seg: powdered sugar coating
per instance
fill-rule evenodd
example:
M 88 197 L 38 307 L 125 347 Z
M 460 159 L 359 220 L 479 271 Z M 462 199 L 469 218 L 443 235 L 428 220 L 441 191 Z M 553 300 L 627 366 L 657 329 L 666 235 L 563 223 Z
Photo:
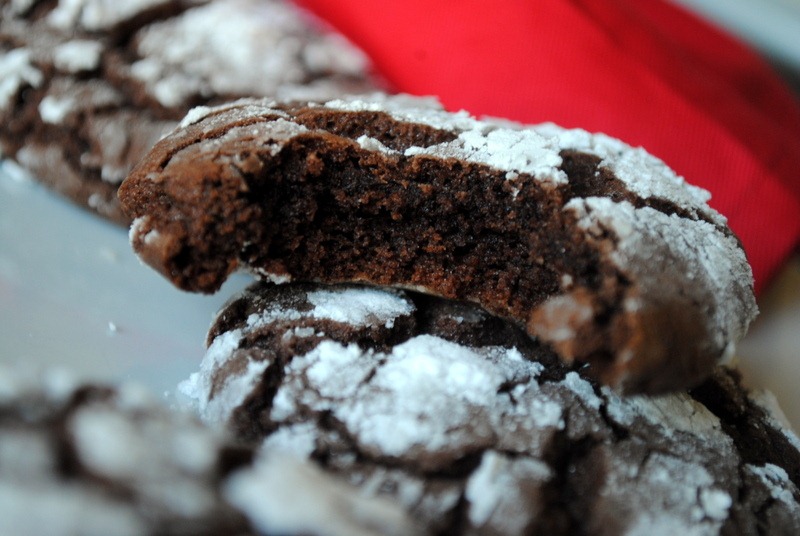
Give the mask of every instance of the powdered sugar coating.
M 483 454 L 480 465 L 472 474 L 466 484 L 465 497 L 469 504 L 468 516 L 472 525 L 479 529 L 505 534 L 518 534 L 523 532 L 541 513 L 532 509 L 531 500 L 522 491 L 525 486 L 540 486 L 549 481 L 553 475 L 551 469 L 544 463 L 538 460 L 522 458 L 515 459 L 491 450 Z
M 244 512 L 262 534 L 327 534 L 332 536 L 405 535 L 418 534 L 419 529 L 397 505 L 380 498 L 359 496 L 356 491 L 310 464 L 296 459 L 267 454 L 261 457 L 254 467 L 235 474 L 225 483 L 225 497 Z
M 228 416 L 229 408 L 241 405 L 249 394 L 256 388 L 268 363 L 248 362 L 247 367 L 243 374 L 228 378 L 220 387 L 214 384 L 216 368 L 220 366 L 237 348 L 240 342 L 242 334 L 237 330 L 216 338 L 206 352 L 206 356 L 200 366 L 200 370 L 191 374 L 189 378 L 178 385 L 178 390 L 191 399 L 195 400 L 201 415 L 208 422 L 222 422 Z M 196 392 L 213 393 L 213 397 L 197 398 Z
M 295 320 L 305 318 L 326 319 L 355 326 L 362 326 L 374 324 L 383 325 L 390 328 L 398 317 L 411 314 L 414 310 L 414 305 L 404 298 L 400 292 L 389 290 L 382 290 L 366 287 L 333 287 L 307 292 L 306 298 L 312 307 L 308 309 L 301 309 L 276 305 L 267 308 L 259 314 L 254 314 L 247 318 L 247 328 L 253 328 L 284 319 Z
M 280 428 L 274 433 L 267 437 L 261 445 L 262 450 L 269 453 L 273 451 L 278 452 L 298 458 L 309 458 L 315 449 L 320 434 L 313 423 L 298 423 L 300 424 L 285 426 Z
M 54 66 L 59 69 L 71 73 L 79 73 L 83 71 L 92 71 L 100 66 L 101 58 L 104 45 L 98 41 L 85 39 L 75 39 L 57 46 L 53 51 L 53 58 Z
M 388 154 L 397 155 L 400 153 L 394 150 L 387 147 L 377 139 L 370 137 L 366 135 L 363 135 L 358 137 L 355 141 L 363 148 L 370 151 L 377 151 Z
M 11 101 L 24 86 L 38 87 L 44 80 L 41 72 L 32 62 L 31 51 L 26 48 L 18 48 L 0 53 L 0 113 L 10 106 Z
M 388 496 L 436 532 L 461 501 L 464 518 L 456 525 L 465 531 L 513 533 L 534 527 L 549 527 L 554 512 L 565 506 L 556 497 L 569 496 L 585 521 L 587 533 L 601 533 L 606 525 L 611 534 L 671 534 L 676 530 L 699 535 L 718 534 L 722 526 L 754 518 L 761 502 L 740 493 L 745 455 L 730 427 L 738 427 L 732 417 L 722 417 L 688 394 L 622 397 L 608 388 L 598 388 L 579 370 L 559 372 L 536 361 L 529 352 L 514 347 L 469 345 L 427 333 L 414 333 L 381 350 L 307 326 L 301 334 L 291 322 L 282 334 L 278 312 L 271 312 L 270 337 L 281 341 L 282 350 L 304 347 L 310 336 L 313 349 L 281 354 L 282 361 L 238 396 L 250 407 L 266 408 L 249 414 L 240 402 L 215 408 L 217 419 L 249 429 L 248 417 L 263 431 L 263 449 L 268 452 L 293 452 L 296 457 L 316 459 L 330 473 L 347 476 L 364 496 Z M 276 363 L 268 357 L 276 346 L 257 336 L 262 312 L 216 335 L 211 347 L 229 340 L 227 357 L 216 349 L 204 358 L 228 384 L 249 376 L 247 363 Z M 798 505 L 788 473 L 777 468 L 744 471 L 755 482 L 767 481 L 786 504 L 777 508 L 784 515 Z M 468 331 L 487 321 L 487 315 L 476 308 L 462 306 L 435 318 Z M 213 391 L 197 387 L 191 394 L 215 404 Z M 368 322 L 376 329 L 388 329 L 374 314 Z M 393 302 L 404 295 L 389 291 L 385 298 Z M 294 317 L 302 313 L 289 306 L 282 313 Z M 304 295 L 329 290 L 304 287 Z M 274 297 L 285 287 L 270 287 L 270 296 Z M 234 301 L 234 312 L 245 304 Z M 368 300 L 373 308 L 382 300 Z
M 56 78 L 51 82 L 48 94 L 43 97 L 38 108 L 39 114 L 44 122 L 56 125 L 66 126 L 72 121 L 76 121 L 78 115 L 82 112 L 89 112 L 93 109 L 120 105 L 123 98 L 121 94 L 112 87 L 97 80 L 76 81 L 65 78 Z M 126 137 L 117 132 L 108 132 L 104 139 L 112 148 L 115 144 L 124 143 Z M 113 153 L 113 148 L 107 151 Z M 96 121 L 102 121 L 99 117 Z
M 800 496 L 800 490 L 792 483 L 784 469 L 773 464 L 766 464 L 762 466 L 746 465 L 746 470 L 760 479 L 763 484 L 767 487 L 772 498 L 792 507 L 800 515 L 800 505 L 797 504 L 797 497 Z
M 147 533 L 145 524 L 131 511 L 96 492 L 88 491 L 78 486 L 67 483 L 53 482 L 41 487 L 7 482 L 0 480 L 0 516 L 3 520 L 3 529 L 10 534 L 46 534 L 54 536 L 68 536 L 81 533 L 88 534 L 114 534 L 120 536 L 135 536 Z M 32 515 L 31 504 L 41 509 L 47 515 Z
M 563 385 L 576 394 L 584 404 L 593 409 L 597 410 L 603 405 L 603 401 L 595 392 L 591 384 L 580 376 L 577 372 L 572 371 L 567 373 L 565 377 L 562 381 Z
M 750 400 L 764 411 L 770 423 L 777 429 L 781 430 L 786 439 L 798 450 L 800 450 L 800 439 L 788 419 L 779 405 L 776 397 L 771 391 L 765 390 L 750 391 Z
M 192 415 L 171 411 L 160 405 L 145 388 L 125 384 L 116 389 L 83 384 L 70 379 L 61 371 L 27 371 L 21 367 L 0 369 L 0 411 L 4 415 L 0 427 L 0 516 L 3 533 L 68 535 L 79 534 L 143 535 L 172 533 L 195 534 L 243 533 L 248 525 L 222 500 L 219 488 L 220 466 L 224 449 L 231 445 L 218 431 L 205 427 Z M 12 393 L 2 388 L 3 384 L 14 385 Z
M 757 314 L 757 308 L 752 290 L 752 272 L 745 255 L 735 237 L 724 234 L 714 225 L 702 220 L 695 220 L 667 214 L 648 207 L 635 208 L 629 202 L 616 202 L 608 198 L 572 199 L 563 209 L 576 214 L 579 227 L 591 235 L 596 235 L 605 229 L 611 230 L 616 238 L 615 248 L 609 255 L 623 273 L 637 274 L 636 283 L 639 287 L 639 295 L 646 299 L 652 299 L 665 292 L 666 285 L 675 285 L 674 276 L 676 269 L 684 275 L 686 283 L 691 285 L 696 300 L 703 304 L 706 331 L 712 338 L 714 347 L 719 348 L 721 360 L 726 361 L 732 357 L 736 346 Z M 636 309 L 637 304 L 635 299 L 626 305 Z
M 712 195 L 707 191 L 689 184 L 668 167 L 665 163 L 642 148 L 634 148 L 624 142 L 601 133 L 590 133 L 581 129 L 565 129 L 554 124 L 549 123 L 531 126 L 543 136 L 554 139 L 558 146 L 586 152 L 602 158 L 599 168 L 607 168 L 633 192 L 644 198 L 656 198 L 670 201 L 681 207 L 687 208 L 696 214 L 700 214 L 723 226 L 727 220 L 707 205 Z
M 157 405 L 151 402 L 146 408 L 128 410 L 118 407 L 88 407 L 74 415 L 68 425 L 68 430 L 73 435 L 79 460 L 93 471 L 140 487 L 141 501 L 162 504 L 175 515 L 188 518 L 201 517 L 214 508 L 217 499 L 201 477 L 213 473 L 217 462 L 216 445 L 218 439 L 215 433 L 188 421 L 173 423 L 167 413 L 158 419 L 137 420 L 134 416 L 141 411 L 150 411 Z M 159 445 L 160 456 L 153 457 L 153 445 Z
M 459 131 L 467 131 L 480 128 L 482 124 L 465 111 L 453 113 L 446 111 L 435 97 L 418 97 L 405 94 L 389 95 L 377 92 L 366 95 L 356 96 L 345 96 L 325 102 L 324 106 L 333 110 L 358 112 L 362 111 L 385 112 L 399 121 L 422 124 L 441 129 Z M 486 125 L 489 130 L 493 127 Z
M 288 378 L 276 395 L 271 418 L 279 423 L 303 408 L 319 411 L 329 411 L 347 427 L 363 450 L 403 458 L 413 457 L 417 451 L 451 456 L 453 451 L 476 448 L 490 440 L 503 425 L 504 416 L 525 412 L 524 408 L 515 407 L 510 397 L 497 399 L 497 391 L 503 383 L 518 375 L 532 376 L 533 372 L 515 351 L 500 348 L 468 349 L 432 336 L 417 336 L 395 347 L 391 353 L 367 354 L 352 345 L 346 347 L 327 341 L 320 343 L 311 353 L 294 359 L 286 371 Z M 540 428 L 564 426 L 560 410 L 546 401 L 530 400 L 537 410 L 530 418 Z
M 223 126 L 228 123 L 220 117 L 224 114 L 231 114 L 235 120 L 244 120 L 256 117 L 273 117 L 277 116 L 282 119 L 289 119 L 288 114 L 276 108 L 276 101 L 269 99 L 240 99 L 235 101 L 217 106 L 199 106 L 191 109 L 182 120 L 177 128 L 184 128 L 202 121 L 207 120 L 206 131 L 211 131 Z
M 426 125 L 439 129 L 458 132 L 458 138 L 452 141 L 428 147 L 411 147 L 405 150 L 405 156 L 429 155 L 444 158 L 457 158 L 489 166 L 512 173 L 527 173 L 541 180 L 556 183 L 566 183 L 567 177 L 558 167 L 561 163 L 558 144 L 530 129 L 515 129 L 501 128 L 492 123 L 479 121 L 463 111 L 455 114 L 447 112 L 433 99 L 422 99 L 405 96 L 388 96 L 374 94 L 369 96 L 335 100 L 324 103 L 327 108 L 344 111 L 384 111 L 397 120 Z
M 172 0 L 59 0 L 58 5 L 47 16 L 48 23 L 54 27 L 63 30 L 70 30 L 78 27 L 91 31 L 107 30 L 125 21 L 146 10 L 169 4 Z
M 269 126 L 262 124 L 248 125 L 231 129 L 218 138 L 212 141 L 212 145 L 221 146 L 228 140 L 245 139 L 249 138 L 254 143 L 259 143 L 267 147 L 273 156 L 281 150 L 285 142 L 297 135 L 307 132 L 308 130 L 305 126 L 280 118 L 276 118 Z M 179 162 L 183 155 L 176 155 L 175 160 Z M 232 160 L 236 158 L 235 155 Z
M 243 342 L 246 330 L 250 330 L 276 322 L 306 319 L 324 319 L 358 326 L 376 324 L 391 328 L 397 318 L 411 314 L 415 307 L 398 293 L 367 288 L 320 289 L 306 294 L 311 307 L 300 309 L 291 307 L 285 308 L 276 304 L 266 308 L 259 314 L 251 314 L 247 319 L 246 328 L 223 333 L 212 341 L 200 366 L 200 370 L 179 385 L 179 391 L 196 402 L 203 418 L 210 422 L 220 422 L 229 419 L 231 409 L 239 406 L 260 381 L 268 362 L 262 361 L 247 361 L 245 374 L 230 376 L 220 383 L 216 383 L 216 373 Z M 294 336 L 313 337 L 317 333 L 312 329 L 300 332 L 295 331 Z M 144 224 L 135 219 L 134 227 Z M 344 384 L 353 383 L 345 377 Z
M 18 15 L 23 14 L 29 10 L 39 0 L 11 0 L 8 2 L 11 13 Z
M 66 403 L 78 384 L 77 379 L 67 370 L 60 368 L 51 368 L 43 371 L 33 366 L 23 366 L 22 364 L 0 363 L 0 405 L 9 406 L 20 400 L 24 400 L 41 397 L 55 408 L 61 408 Z
M 62 123 L 65 117 L 72 111 L 75 104 L 73 100 L 68 98 L 62 98 L 47 96 L 39 103 L 39 113 L 43 121 L 47 123 L 58 124 Z
M 150 93 L 163 105 L 169 107 L 179 106 L 195 95 L 206 97 L 216 94 L 263 95 L 275 94 L 280 87 L 290 84 L 301 85 L 311 78 L 337 73 L 344 76 L 362 75 L 366 68 L 365 57 L 340 37 L 330 37 L 326 33 L 312 31 L 307 20 L 302 19 L 292 7 L 285 2 L 245 0 L 221 0 L 189 10 L 174 19 L 148 26 L 138 34 L 136 49 L 141 58 L 130 67 L 134 76 L 145 83 Z
M 365 287 L 346 291 L 338 290 L 319 290 L 307 293 L 307 298 L 315 308 L 309 313 L 312 317 L 329 319 L 350 324 L 363 325 L 369 320 L 383 324 L 390 329 L 396 317 L 413 313 L 414 309 L 412 304 L 398 295 L 393 293 Z
M 606 483 L 601 494 L 618 486 L 625 486 L 634 492 L 629 498 L 628 508 L 644 510 L 636 517 L 633 524 L 623 532 L 627 535 L 655 534 L 661 536 L 680 534 L 689 534 L 697 536 L 713 536 L 718 534 L 728 514 L 726 504 L 730 505 L 731 501 L 728 494 L 714 487 L 714 479 L 701 465 L 689 463 L 671 456 L 654 452 L 630 479 L 624 472 L 614 473 L 620 480 L 612 479 Z
M 634 426 L 637 420 L 643 420 L 654 426 L 658 426 L 662 428 L 664 434 L 671 437 L 680 432 L 688 433 L 698 436 L 708 437 L 710 442 L 717 444 L 730 444 L 730 439 L 723 434 L 720 420 L 704 406 L 684 393 L 677 393 L 672 395 L 652 396 L 631 396 L 622 398 L 614 394 L 606 388 L 602 388 L 606 399 L 606 406 L 609 417 L 621 425 L 627 427 Z
M 435 146 L 423 148 L 419 147 L 411 147 L 404 152 L 406 156 L 429 155 L 444 158 L 455 158 L 486 165 L 505 171 L 510 174 L 510 179 L 517 178 L 512 174 L 521 173 L 529 174 L 540 180 L 563 184 L 567 182 L 567 176 L 558 167 L 562 160 L 558 153 L 558 147 L 545 138 L 530 130 L 491 130 L 477 123 L 472 129 L 461 132 L 456 140 Z
M 178 126 L 180 128 L 185 128 L 200 121 L 209 115 L 213 111 L 211 107 L 203 106 L 198 106 L 191 109 L 184 117 L 181 121 Z
M 559 150 L 572 149 L 590 153 L 602 158 L 600 168 L 607 168 L 633 192 L 641 197 L 667 200 L 722 225 L 726 222 L 724 217 L 707 205 L 711 193 L 688 183 L 668 167 L 664 162 L 640 148 L 632 147 L 622 141 L 600 133 L 593 134 L 581 129 L 565 129 L 551 123 L 527 126 L 506 120 L 489 118 L 481 122 L 463 111 L 454 114 L 445 111 L 435 99 L 375 94 L 326 102 L 325 107 L 345 111 L 385 111 L 399 121 L 423 124 L 440 129 L 460 132 L 458 140 L 427 150 L 416 146 L 407 150 L 405 155 L 430 154 L 446 157 L 455 157 L 486 164 L 509 172 L 527 173 L 561 183 L 567 179 L 557 168 L 561 163 Z

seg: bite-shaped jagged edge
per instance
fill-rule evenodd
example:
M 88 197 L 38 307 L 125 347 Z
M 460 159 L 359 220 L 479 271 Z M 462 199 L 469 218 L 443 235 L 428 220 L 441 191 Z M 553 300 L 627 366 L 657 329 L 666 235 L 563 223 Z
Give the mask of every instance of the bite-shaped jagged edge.
M 230 272 L 242 267 L 271 280 L 358 281 L 416 289 L 450 298 L 475 301 L 491 312 L 527 326 L 528 332 L 554 346 L 563 359 L 592 363 L 593 375 L 627 392 L 657 392 L 698 384 L 718 362 L 729 358 L 756 313 L 752 274 L 741 246 L 720 215 L 707 205 L 708 193 L 688 184 L 653 156 L 605 136 L 550 126 L 512 127 L 442 110 L 434 101 L 377 95 L 316 104 L 245 100 L 219 107 L 195 109 L 130 175 L 119 192 L 123 207 L 134 220 L 131 243 L 141 258 L 183 289 L 209 292 L 217 289 Z
M 703 379 L 716 364 L 729 361 L 757 311 L 752 290 L 752 273 L 734 235 L 720 233 L 714 224 L 701 220 L 689 220 L 673 214 L 668 215 L 649 207 L 636 208 L 627 202 L 617 203 L 607 198 L 571 199 L 563 208 L 575 217 L 576 226 L 592 238 L 598 238 L 597 246 L 617 269 L 618 276 L 628 285 L 613 309 L 599 326 L 597 302 L 583 287 L 563 288 L 561 293 L 549 298 L 532 313 L 528 325 L 529 331 L 551 344 L 562 355 L 577 359 L 593 354 L 600 359 L 610 346 L 616 350 L 610 362 L 603 364 L 602 376 L 612 378 L 628 392 L 659 392 L 682 386 L 689 387 Z M 612 246 L 607 239 L 610 233 L 614 237 Z
M 75 534 L 152 535 L 284 534 L 289 535 L 420 534 L 416 526 L 399 507 L 380 498 L 363 497 L 352 485 L 319 470 L 307 461 L 277 453 L 260 453 L 215 427 L 208 427 L 191 414 L 169 409 L 143 388 L 129 384 L 113 387 L 81 382 L 63 370 L 40 371 L 4 365 L 0 367 L 0 515 L 4 534 Z
M 197 402 L 202 417 L 211 422 L 228 424 L 240 438 L 262 444 L 264 452 L 290 452 L 358 485 L 364 495 L 387 498 L 399 504 L 432 533 L 467 533 L 628 534 L 644 529 L 707 535 L 794 531 L 800 529 L 800 453 L 796 436 L 770 416 L 743 386 L 736 372 L 722 367 L 696 391 L 659 396 L 620 396 L 588 379 L 584 371 L 553 367 L 548 349 L 534 344 L 513 324 L 502 322 L 474 306 L 412 293 L 353 287 L 260 284 L 233 299 L 212 325 L 209 349 L 198 371 L 179 388 Z M 757 446 L 768 439 L 769 449 Z

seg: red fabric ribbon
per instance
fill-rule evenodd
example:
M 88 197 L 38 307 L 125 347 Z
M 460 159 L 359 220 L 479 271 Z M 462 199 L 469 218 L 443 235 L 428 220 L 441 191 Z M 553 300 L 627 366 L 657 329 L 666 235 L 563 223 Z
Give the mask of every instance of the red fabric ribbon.
M 365 51 L 392 90 L 420 95 L 436 95 L 449 110 L 465 109 L 477 115 L 492 115 L 531 123 L 548 121 L 612 135 L 655 154 L 692 183 L 712 191 L 711 205 L 729 218 L 729 224 L 742 240 L 755 274 L 757 291 L 761 291 L 800 239 L 800 104 L 764 61 L 741 43 L 675 5 L 659 0 L 508 0 L 498 3 L 479 0 L 399 0 L 388 2 L 357 0 L 301 0 L 301 4 L 348 37 Z

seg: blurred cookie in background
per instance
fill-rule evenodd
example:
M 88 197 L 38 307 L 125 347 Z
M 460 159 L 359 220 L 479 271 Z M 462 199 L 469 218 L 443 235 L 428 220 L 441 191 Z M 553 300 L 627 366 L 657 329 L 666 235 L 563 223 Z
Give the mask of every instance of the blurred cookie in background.
M 129 223 L 117 205 L 116 189 L 131 168 L 160 137 L 167 133 L 192 106 L 250 96 L 297 96 L 301 98 L 329 98 L 345 93 L 358 93 L 375 88 L 365 56 L 342 38 L 287 2 L 276 0 L 126 0 L 111 3 L 95 0 L 48 2 L 32 0 L 0 2 L 0 155 L 16 160 L 36 178 L 75 202 L 119 223 Z

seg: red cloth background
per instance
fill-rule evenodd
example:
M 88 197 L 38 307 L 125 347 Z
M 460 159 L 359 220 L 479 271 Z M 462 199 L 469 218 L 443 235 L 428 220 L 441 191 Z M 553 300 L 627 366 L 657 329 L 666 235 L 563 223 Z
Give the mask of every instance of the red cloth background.
M 552 121 L 564 126 L 604 132 L 657 155 L 690 182 L 712 191 L 711 205 L 729 218 L 729 223 L 741 239 L 754 270 L 757 291 L 761 291 L 800 238 L 800 104 L 761 58 L 730 36 L 663 0 L 505 0 L 496 3 L 482 0 L 395 0 L 388 2 L 360 0 L 301 0 L 301 4 L 351 39 L 367 53 L 392 90 L 421 95 L 436 95 L 449 110 L 465 109 L 474 114 L 504 117 L 524 122 Z

